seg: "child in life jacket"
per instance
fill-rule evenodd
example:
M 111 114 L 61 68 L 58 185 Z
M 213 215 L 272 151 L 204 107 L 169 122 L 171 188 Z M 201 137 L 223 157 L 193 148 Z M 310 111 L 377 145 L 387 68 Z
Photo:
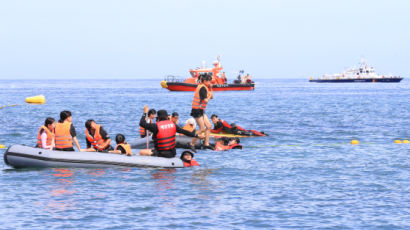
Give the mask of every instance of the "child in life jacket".
M 188 151 L 184 151 L 181 155 L 180 159 L 184 162 L 184 167 L 200 166 L 199 165 L 197 161 L 193 159 L 194 155 L 192 152 Z
M 125 154 L 128 156 L 132 156 L 131 146 L 126 142 L 125 141 L 125 136 L 122 134 L 117 134 L 116 137 L 116 141 L 117 145 L 114 150 L 108 152 L 112 153 Z

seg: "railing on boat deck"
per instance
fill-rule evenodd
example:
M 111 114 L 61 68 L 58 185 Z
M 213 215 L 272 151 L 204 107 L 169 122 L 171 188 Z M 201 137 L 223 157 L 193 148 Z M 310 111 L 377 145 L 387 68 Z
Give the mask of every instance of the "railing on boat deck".
M 164 79 L 165 81 L 170 82 L 183 82 L 186 80 L 182 78 L 183 77 L 171 75 L 167 75 Z

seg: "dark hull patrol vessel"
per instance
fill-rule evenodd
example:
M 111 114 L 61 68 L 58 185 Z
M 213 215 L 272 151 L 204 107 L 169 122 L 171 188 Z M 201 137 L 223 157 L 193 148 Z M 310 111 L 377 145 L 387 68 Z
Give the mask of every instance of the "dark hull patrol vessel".
M 223 69 L 220 63 L 220 58 L 218 57 L 216 61 L 213 63 L 214 67 L 212 68 L 206 68 L 204 61 L 201 68 L 198 68 L 189 70 L 191 77 L 184 80 L 179 79 L 176 77 L 171 75 L 166 77 L 165 80 L 161 81 L 161 86 L 166 89 L 170 91 L 195 91 L 199 82 L 199 76 L 202 74 L 212 74 L 212 87 L 213 91 L 245 91 L 254 90 L 255 84 L 251 79 L 249 75 L 243 76 L 243 70 L 240 71 L 237 79 L 232 82 L 234 83 L 228 83 L 224 72 L 222 72 Z
M 326 74 L 321 77 L 316 79 L 310 78 L 309 82 L 326 83 L 352 83 L 356 82 L 361 83 L 371 82 L 390 83 L 400 82 L 403 78 L 399 76 L 385 75 L 379 75 L 375 73 L 374 68 L 369 66 L 362 57 L 359 67 L 353 67 L 347 70 L 340 74 L 336 74 L 330 75 Z

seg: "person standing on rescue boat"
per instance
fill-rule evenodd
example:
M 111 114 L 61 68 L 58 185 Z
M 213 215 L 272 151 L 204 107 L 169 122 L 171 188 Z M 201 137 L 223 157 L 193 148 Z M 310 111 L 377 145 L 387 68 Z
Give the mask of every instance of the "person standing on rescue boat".
M 208 117 L 205 113 L 205 111 L 207 104 L 213 97 L 212 85 L 211 84 L 212 76 L 208 74 L 203 74 L 205 75 L 201 75 L 201 83 L 197 87 L 193 99 L 192 106 L 191 115 L 195 120 L 199 127 L 198 135 L 204 133 L 205 135 L 204 147 L 209 149 L 213 149 L 213 147 L 209 145 L 209 141 L 211 126 L 211 124 Z M 196 138 L 193 138 L 190 144 L 191 150 L 196 153 L 195 146 Z
M 96 151 L 101 152 L 107 152 L 111 150 L 114 150 L 110 144 L 111 142 L 110 136 L 108 134 L 101 125 L 95 124 L 97 123 L 93 120 L 91 119 L 86 121 L 85 125 L 86 129 L 85 131 L 87 146 L 87 151 L 92 152 Z
M 43 126 L 41 126 L 38 132 L 37 139 L 37 143 L 36 147 L 46 149 L 53 150 L 53 149 L 55 145 L 55 140 L 54 129 L 56 125 L 55 119 L 50 117 L 47 117 L 45 121 Z
M 73 145 L 73 141 L 80 152 L 83 152 L 84 150 L 80 148 L 80 146 L 76 137 L 76 132 L 74 127 L 72 123 L 72 115 L 70 111 L 62 111 L 60 114 L 60 119 L 56 125 L 55 130 L 55 146 L 56 150 L 63 151 L 74 151 Z
M 145 155 L 156 156 L 160 157 L 171 158 L 175 157 L 176 153 L 175 146 L 176 146 L 175 137 L 176 133 L 182 133 L 188 136 L 193 137 L 199 137 L 194 132 L 190 132 L 183 129 L 178 126 L 173 122 L 168 119 L 168 114 L 166 110 L 159 110 L 157 114 L 157 123 L 150 124 L 146 122 L 146 114 L 148 111 L 148 107 L 144 105 L 144 113 L 140 120 L 140 126 L 152 132 L 153 134 L 154 146 L 155 146 L 153 150 L 149 149 L 145 149 L 140 151 L 140 155 Z

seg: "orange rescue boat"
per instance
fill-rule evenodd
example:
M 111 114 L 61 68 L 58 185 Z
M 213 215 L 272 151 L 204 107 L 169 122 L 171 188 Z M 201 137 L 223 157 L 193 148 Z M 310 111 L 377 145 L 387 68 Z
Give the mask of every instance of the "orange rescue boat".
M 195 91 L 196 88 L 199 82 L 199 76 L 206 73 L 212 75 L 212 85 L 213 91 L 233 91 L 250 90 L 254 90 L 255 84 L 251 79 L 249 75 L 243 76 L 243 70 L 241 71 L 236 80 L 233 81 L 233 83 L 228 83 L 224 72 L 222 72 L 223 68 L 220 63 L 220 59 L 218 56 L 217 61 L 213 62 L 214 68 L 206 68 L 203 64 L 203 67 L 189 70 L 191 77 L 184 80 L 181 80 L 174 76 L 170 75 L 165 78 L 165 80 L 161 81 L 161 86 L 171 91 Z

